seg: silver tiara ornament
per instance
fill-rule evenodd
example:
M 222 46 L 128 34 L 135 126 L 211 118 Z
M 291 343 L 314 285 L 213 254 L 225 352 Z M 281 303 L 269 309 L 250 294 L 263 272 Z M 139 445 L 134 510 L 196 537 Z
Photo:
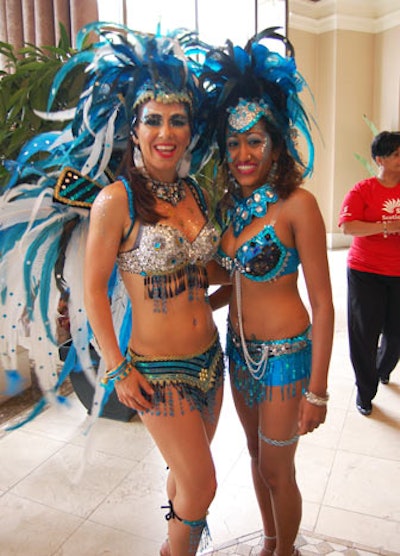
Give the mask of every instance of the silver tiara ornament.
M 240 98 L 238 104 L 234 107 L 228 108 L 228 124 L 230 130 L 239 133 L 244 133 L 253 127 L 262 117 L 266 117 L 270 121 L 274 122 L 273 114 L 267 104 L 262 99 L 259 101 L 251 101 L 241 98 Z
M 173 90 L 165 83 L 161 81 L 155 84 L 149 79 L 141 86 L 137 93 L 136 99 L 133 106 L 134 110 L 139 105 L 144 103 L 150 100 L 154 100 L 163 104 L 180 103 L 187 103 L 191 108 L 192 104 L 192 100 L 190 94 L 186 89 L 179 90 Z

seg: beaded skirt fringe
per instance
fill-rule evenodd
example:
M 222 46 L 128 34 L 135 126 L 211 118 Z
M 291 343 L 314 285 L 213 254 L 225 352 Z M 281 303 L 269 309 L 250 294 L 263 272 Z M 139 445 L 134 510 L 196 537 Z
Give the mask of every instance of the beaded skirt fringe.
M 178 410 L 183 415 L 188 404 L 190 410 L 198 410 L 206 420 L 213 422 L 215 415 L 215 406 L 217 389 L 222 385 L 224 374 L 224 356 L 217 335 L 210 348 L 203 353 L 185 358 L 178 359 L 157 357 L 151 358 L 140 356 L 129 350 L 128 357 L 137 370 L 142 373 L 152 386 L 154 393 L 151 397 L 153 408 L 148 412 L 153 415 L 174 416 Z
M 264 401 L 272 399 L 276 387 L 280 388 L 281 400 L 289 399 L 298 395 L 298 387 L 303 392 L 307 389 L 311 370 L 311 340 L 307 341 L 305 347 L 291 353 L 269 356 L 265 373 L 262 380 L 256 380 L 251 374 L 247 368 L 241 348 L 239 344 L 240 338 L 230 329 L 227 339 L 227 346 L 226 350 L 230 361 L 230 373 L 234 386 L 243 396 L 246 404 L 251 407 Z M 258 355 L 253 350 L 253 342 L 248 342 L 248 348 L 253 357 Z M 257 349 L 262 342 L 257 342 Z M 297 341 L 298 337 L 293 340 Z

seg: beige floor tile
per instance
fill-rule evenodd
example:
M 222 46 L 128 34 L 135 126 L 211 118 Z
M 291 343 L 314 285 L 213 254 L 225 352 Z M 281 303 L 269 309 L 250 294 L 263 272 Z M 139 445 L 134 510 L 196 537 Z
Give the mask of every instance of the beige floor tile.
M 159 541 L 135 536 L 123 531 L 89 522 L 86 522 L 65 542 L 60 550 L 56 552 L 54 556 L 155 556 L 158 552 L 160 545 Z
M 168 512 L 160 507 L 167 502 L 163 491 L 150 490 L 149 486 L 143 487 L 140 478 L 135 479 L 134 472 L 128 477 L 104 500 L 90 516 L 90 521 L 134 535 L 161 543 L 166 535 L 167 523 L 163 516 Z M 146 483 L 150 486 L 150 478 L 160 470 L 154 471 L 153 467 L 149 466 Z M 157 484 L 161 483 L 159 478 Z
M 399 522 L 375 517 L 355 512 L 343 510 L 333 507 L 323 506 L 321 510 L 317 525 L 315 532 L 320 535 L 324 535 L 340 539 L 347 539 L 363 547 L 376 550 L 379 553 L 384 554 L 388 551 L 400 555 L 400 529 Z
M 5 490 L 10 488 L 19 481 L 23 479 L 35 469 L 64 446 L 63 442 L 53 439 L 45 438 L 29 433 L 26 429 L 13 431 L 1 439 L 0 487 Z
M 314 502 L 310 502 L 304 499 L 303 495 L 303 503 L 302 514 L 301 527 L 309 531 L 313 531 L 317 523 L 318 516 L 320 511 L 320 504 Z
M 23 430 L 27 431 L 50 438 L 61 440 L 69 441 L 74 435 L 81 434 L 82 427 L 85 422 L 87 415 L 86 411 L 75 395 L 72 395 L 68 397 L 68 403 L 61 406 L 53 406 L 48 408 L 33 420 L 24 425 Z
M 77 517 L 45 505 L 34 502 L 6 492 L 0 499 L 0 553 L 4 556 L 26 556 L 30 555 L 45 556 L 52 556 L 58 547 L 63 544 L 82 521 Z
M 259 514 L 258 507 L 254 492 L 252 488 L 247 488 L 226 482 L 223 487 L 219 490 L 215 499 L 210 508 L 208 520 L 214 546 L 218 546 L 232 539 L 261 529 L 261 519 Z
M 337 363 L 332 363 L 329 377 L 328 390 L 330 395 L 330 399 L 328 409 L 328 419 L 333 409 L 342 409 L 347 411 L 353 402 L 353 392 L 355 388 L 354 381 L 354 375 L 352 370 L 348 370 L 344 373 L 341 373 L 337 370 L 339 366 Z
M 368 456 L 347 452 L 340 451 L 337 454 L 329 480 L 324 501 L 325 505 L 383 519 L 388 519 L 400 521 L 400 466 L 399 462 L 378 457 Z
M 53 508 L 81 517 L 87 517 L 126 476 L 136 463 L 129 460 L 113 457 L 97 452 L 93 456 L 92 460 L 86 464 L 81 477 L 79 475 L 80 468 L 83 461 L 83 448 L 71 445 L 67 445 L 15 486 L 13 490 L 14 494 L 46 505 Z
M 317 446 L 313 444 L 300 441 L 296 456 L 296 462 L 297 476 L 299 487 L 302 493 L 303 499 L 309 502 L 322 503 L 326 487 L 326 484 L 331 472 L 335 456 L 335 450 Z
M 147 457 L 154 447 L 154 442 L 137 415 L 129 422 L 123 422 L 102 418 L 97 420 L 86 436 L 81 431 L 71 439 L 72 443 L 82 446 L 86 449 L 107 453 L 116 457 L 131 459 L 135 461 L 139 461 Z
M 400 418 L 395 414 L 390 414 L 382 410 L 380 406 L 376 404 L 372 414 L 368 417 L 361 416 L 356 410 L 349 412 L 346 418 L 346 425 L 343 430 L 339 445 L 340 450 L 367 455 L 378 456 L 381 458 L 400 461 L 400 444 L 399 440 L 400 428 Z

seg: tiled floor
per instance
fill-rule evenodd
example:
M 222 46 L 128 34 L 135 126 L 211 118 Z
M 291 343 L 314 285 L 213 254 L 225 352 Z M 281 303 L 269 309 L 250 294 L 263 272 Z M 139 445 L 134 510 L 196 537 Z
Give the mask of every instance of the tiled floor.
M 83 433 L 86 416 L 85 410 L 73 393 L 70 397 L 70 408 L 49 409 L 22 429 L 3 435 L 0 442 L 0 556 L 156 556 L 166 528 L 160 507 L 165 501 L 165 466 L 145 429 L 136 418 L 129 423 L 100 418 L 88 438 Z M 331 395 L 327 423 L 316 432 L 301 439 L 297 455 L 298 478 L 304 501 L 303 518 L 298 543 L 304 556 L 312 554 L 344 554 L 348 556 L 376 554 L 400 554 L 400 365 L 396 370 L 390 385 L 380 387 L 372 416 L 363 418 L 355 409 L 355 393 L 353 375 L 348 356 L 345 309 L 346 288 L 345 269 L 345 251 L 329 252 L 336 310 L 336 329 L 329 388 Z M 257 555 L 261 525 L 252 488 L 244 438 L 227 389 L 222 416 L 213 447 L 220 489 L 209 513 L 209 523 L 213 539 L 214 555 Z M 216 313 L 221 330 L 225 323 L 225 311 Z

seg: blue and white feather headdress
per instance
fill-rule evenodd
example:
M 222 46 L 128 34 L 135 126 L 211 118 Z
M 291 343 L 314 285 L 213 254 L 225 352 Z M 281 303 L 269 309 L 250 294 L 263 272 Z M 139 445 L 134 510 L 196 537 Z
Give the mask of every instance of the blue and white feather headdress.
M 128 144 L 133 117 L 138 104 L 151 97 L 166 102 L 176 99 L 188 103 L 192 118 L 192 171 L 196 171 L 207 157 L 209 146 L 201 140 L 206 122 L 199 115 L 199 107 L 202 103 L 196 77 L 184 53 L 184 46 L 194 40 L 191 33 L 178 31 L 166 36 L 137 33 L 123 26 L 96 22 L 83 28 L 77 36 L 77 51 L 62 67 L 56 76 L 49 94 L 48 110 L 42 117 L 66 122 L 63 130 L 39 135 L 24 145 L 16 161 L 7 161 L 10 179 L 0 199 L 0 296 L 2 307 L 0 338 L 0 364 L 12 384 L 8 390 L 9 395 L 20 387 L 17 352 L 21 346 L 27 349 L 44 396 L 32 413 L 31 418 L 49 401 L 64 399 L 59 396 L 60 387 L 71 370 L 83 370 L 94 384 L 96 380 L 91 354 L 93 340 L 87 319 L 83 299 L 83 264 L 90 207 L 100 188 L 114 180 L 116 171 Z M 116 271 L 109 284 L 114 320 L 123 350 L 131 333 L 128 324 L 129 303 Z M 63 81 L 80 65 L 87 78 L 75 108 L 59 112 L 50 112 L 53 102 Z M 60 342 L 60 306 L 68 305 L 69 328 L 72 344 L 66 363 L 61 367 L 58 349 Z M 97 40 L 87 47 L 87 38 L 97 34 Z

